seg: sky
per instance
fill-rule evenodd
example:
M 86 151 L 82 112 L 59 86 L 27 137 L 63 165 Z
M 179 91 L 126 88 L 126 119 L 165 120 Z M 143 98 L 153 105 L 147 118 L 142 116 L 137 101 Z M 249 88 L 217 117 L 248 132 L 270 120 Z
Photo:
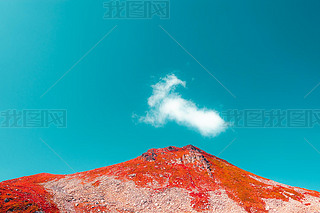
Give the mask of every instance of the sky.
M 1 113 L 0 142 L 0 181 L 44 172 L 56 174 L 67 174 L 89 170 L 126 161 L 140 155 L 149 149 L 192 144 L 209 153 L 218 156 L 243 169 L 261 176 L 286 184 L 320 191 L 320 139 L 319 124 L 302 128 L 288 126 L 276 127 L 240 127 L 222 114 L 229 110 L 261 110 L 268 113 L 275 108 L 286 113 L 293 109 L 319 109 L 320 99 L 320 59 L 320 13 L 320 2 L 315 0 L 265 1 L 219 1 L 215 0 L 170 2 L 169 18 L 155 14 L 150 18 L 135 19 L 131 17 L 124 18 L 106 17 L 106 10 L 103 6 L 103 1 L 34 0 L 24 1 L 0 1 L 0 73 L 0 109 Z M 32 112 L 53 113 L 56 109 L 66 113 L 66 125 L 56 125 L 32 127 L 5 125 L 6 112 L 27 113 Z

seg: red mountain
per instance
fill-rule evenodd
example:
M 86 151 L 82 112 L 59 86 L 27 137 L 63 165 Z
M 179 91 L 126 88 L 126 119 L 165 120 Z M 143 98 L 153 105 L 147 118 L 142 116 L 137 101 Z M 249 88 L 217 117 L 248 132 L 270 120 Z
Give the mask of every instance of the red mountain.
M 28 212 L 37 213 L 44 212 L 48 213 L 56 212 L 175 212 L 291 212 L 320 212 L 320 193 L 300 188 L 285 185 L 260 177 L 236 167 L 225 161 L 207 153 L 191 145 L 182 148 L 172 147 L 149 150 L 141 156 L 126 162 L 85 172 L 68 175 L 61 175 L 41 174 L 0 182 L 0 212 Z

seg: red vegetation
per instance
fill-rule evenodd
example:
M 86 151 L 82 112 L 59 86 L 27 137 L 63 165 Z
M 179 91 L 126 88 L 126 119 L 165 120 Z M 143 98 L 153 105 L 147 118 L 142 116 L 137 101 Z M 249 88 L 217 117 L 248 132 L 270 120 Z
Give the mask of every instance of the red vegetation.
M 79 203 L 78 205 L 74 206 L 76 212 L 110 212 L 110 209 L 108 207 L 104 207 L 100 206 L 95 207 L 87 203 Z
M 195 210 L 200 211 L 207 210 L 209 206 L 208 205 L 209 195 L 206 193 L 202 192 L 198 193 L 194 192 L 191 192 L 190 194 L 193 198 L 192 202 L 191 200 L 191 205 Z
M 59 211 L 55 204 L 51 201 L 51 196 L 44 188 L 41 183 L 49 181 L 55 179 L 65 177 L 61 175 L 41 174 L 36 175 L 5 181 L 0 183 L 0 212 L 9 212 L 13 211 L 18 212 L 34 213 L 36 211 L 42 211 L 48 213 L 54 213 Z

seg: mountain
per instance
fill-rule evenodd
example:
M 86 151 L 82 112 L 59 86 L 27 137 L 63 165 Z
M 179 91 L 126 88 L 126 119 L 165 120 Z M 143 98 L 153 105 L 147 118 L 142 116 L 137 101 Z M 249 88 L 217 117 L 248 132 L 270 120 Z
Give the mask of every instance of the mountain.
M 66 175 L 39 174 L 6 181 L 0 183 L 0 212 L 30 212 L 35 213 L 68 212 L 169 212 L 175 213 L 180 212 L 226 212 L 302 212 L 320 212 L 320 192 L 313 191 L 281 184 L 258 176 L 243 170 L 225 161 L 207 153 L 191 145 L 180 148 L 171 146 L 166 148 L 151 149 L 137 158 L 118 164 L 84 172 Z

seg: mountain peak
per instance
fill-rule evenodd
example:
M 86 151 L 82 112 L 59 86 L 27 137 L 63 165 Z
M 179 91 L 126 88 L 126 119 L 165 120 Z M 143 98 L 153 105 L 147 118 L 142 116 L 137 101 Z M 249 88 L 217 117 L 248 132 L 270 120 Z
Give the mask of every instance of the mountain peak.
M 192 145 L 188 145 L 180 148 L 173 146 L 156 149 L 151 149 L 134 159 L 118 164 L 85 172 L 68 175 L 59 175 L 41 174 L 7 181 L 0 183 L 0 212 L 22 211 L 27 212 L 43 211 L 48 212 L 173 212 L 267 212 L 320 212 L 320 193 L 312 191 L 285 185 L 263 178 L 243 170 Z
M 188 145 L 181 148 L 184 149 L 191 151 L 190 150 L 194 151 L 203 152 L 202 150 L 197 147 L 194 146 L 190 144 L 191 145 Z
M 161 155 L 168 155 L 169 153 L 176 152 L 187 154 L 188 153 L 205 153 L 205 152 L 198 148 L 192 145 L 188 145 L 181 148 L 173 146 L 169 146 L 165 148 L 151 149 L 141 155 L 145 160 L 150 161 L 156 160 L 156 156 Z M 172 158 L 175 155 L 171 155 Z M 176 155 L 175 157 L 177 157 Z
M 150 149 L 146 152 L 141 155 L 142 159 L 143 159 L 150 162 L 155 161 L 159 163 L 172 165 L 170 164 L 194 164 L 194 166 L 197 166 L 202 168 L 202 169 L 206 168 L 207 169 L 210 176 L 212 176 L 211 171 L 211 165 L 209 161 L 205 156 L 205 155 L 209 155 L 200 149 L 192 145 L 188 145 L 181 148 L 173 146 L 171 146 L 164 148 L 154 149 Z
M 200 149 L 192 145 L 188 145 L 181 148 L 176 147 L 174 146 L 170 146 L 165 148 L 155 149 L 151 149 L 141 155 L 141 156 L 145 161 L 149 161 L 150 162 L 154 161 L 160 164 L 160 163 L 164 165 L 175 165 L 173 164 L 180 165 L 191 166 L 192 164 L 193 169 L 198 168 L 204 170 L 206 170 L 208 175 L 213 178 L 212 171 L 212 166 L 208 159 L 207 159 L 205 155 L 209 155 Z

